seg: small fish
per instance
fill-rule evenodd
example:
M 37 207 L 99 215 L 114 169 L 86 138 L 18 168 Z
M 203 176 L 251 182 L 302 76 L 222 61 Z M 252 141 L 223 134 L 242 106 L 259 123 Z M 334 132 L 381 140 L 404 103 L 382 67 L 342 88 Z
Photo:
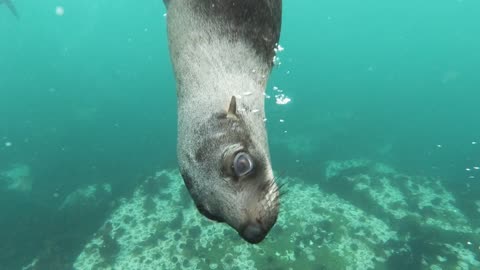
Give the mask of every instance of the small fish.
M 11 1 L 12 0 L 0 0 L 0 4 L 4 4 L 8 7 L 15 17 L 19 18 L 19 16 L 17 11 L 15 7 Z

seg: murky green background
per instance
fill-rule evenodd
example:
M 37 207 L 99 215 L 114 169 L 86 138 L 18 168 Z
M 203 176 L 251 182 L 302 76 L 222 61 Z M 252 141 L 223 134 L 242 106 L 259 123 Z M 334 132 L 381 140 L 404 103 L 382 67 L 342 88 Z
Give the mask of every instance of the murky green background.
M 59 215 L 57 210 L 64 197 L 82 185 L 109 182 L 112 186 L 112 200 L 129 194 L 138 183 L 157 170 L 176 167 L 176 115 L 175 84 L 168 52 L 165 11 L 162 1 L 32 1 L 16 0 L 20 19 L 15 18 L 4 5 L 0 5 L 0 172 L 15 164 L 28 164 L 34 181 L 30 193 L 20 193 L 0 188 L 0 269 L 19 269 L 50 242 L 57 241 L 65 261 L 73 260 L 89 237 L 103 221 L 108 211 L 77 218 Z M 480 2 L 471 0 L 381 1 L 377 0 L 301 1 L 284 0 L 284 15 L 280 44 L 286 49 L 279 53 L 280 63 L 274 70 L 267 91 L 272 96 L 267 101 L 267 120 L 274 170 L 316 182 L 324 177 L 324 162 L 333 159 L 368 158 L 387 163 L 406 172 L 440 177 L 454 194 L 461 194 L 465 201 L 478 199 L 480 180 L 480 150 L 480 25 Z M 284 105 L 275 104 L 276 86 L 293 101 Z M 56 7 L 64 7 L 63 17 L 56 14 Z

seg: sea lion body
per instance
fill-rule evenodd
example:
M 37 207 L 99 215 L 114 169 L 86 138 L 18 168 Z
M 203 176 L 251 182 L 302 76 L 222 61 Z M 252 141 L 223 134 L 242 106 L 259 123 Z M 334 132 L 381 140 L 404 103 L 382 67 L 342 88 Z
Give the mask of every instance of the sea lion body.
M 0 4 L 5 4 L 15 17 L 19 18 L 19 14 L 18 14 L 17 10 L 14 5 L 12 1 L 11 3 L 11 0 L 0 0 Z
M 278 201 L 278 189 L 273 177 L 265 125 L 264 92 L 273 64 L 273 59 L 280 34 L 281 14 L 281 0 L 169 0 L 167 4 L 167 20 L 170 55 L 174 67 L 177 85 L 178 129 L 177 155 L 181 174 L 193 200 L 201 213 L 211 219 L 229 224 L 248 242 L 255 243 L 262 241 L 277 219 L 279 206 Z

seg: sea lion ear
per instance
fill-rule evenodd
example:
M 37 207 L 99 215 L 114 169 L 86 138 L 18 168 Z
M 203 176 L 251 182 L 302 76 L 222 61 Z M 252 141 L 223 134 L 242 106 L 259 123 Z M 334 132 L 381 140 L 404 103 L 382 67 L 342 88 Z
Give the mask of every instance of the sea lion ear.
M 237 111 L 236 100 L 235 96 L 232 96 L 228 110 L 227 115 L 229 117 L 237 118 Z

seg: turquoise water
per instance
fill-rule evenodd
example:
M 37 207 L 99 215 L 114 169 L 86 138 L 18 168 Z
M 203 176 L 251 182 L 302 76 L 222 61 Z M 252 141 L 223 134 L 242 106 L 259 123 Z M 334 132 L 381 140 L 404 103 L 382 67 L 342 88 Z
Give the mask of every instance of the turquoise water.
M 175 83 L 168 52 L 165 11 L 162 1 L 17 1 L 18 20 L 4 5 L 0 5 L 0 179 L 0 269 L 20 269 L 38 258 L 40 262 L 34 269 L 72 269 L 74 262 L 95 233 L 122 203 L 121 198 L 131 199 L 133 191 L 148 177 L 163 169 L 176 169 L 176 106 Z M 378 1 L 286 1 L 283 5 L 280 62 L 274 69 L 267 90 L 271 98 L 266 101 L 267 121 L 273 166 L 280 176 L 301 178 L 307 187 L 317 185 L 328 194 L 336 194 L 352 205 L 384 220 L 392 218 L 370 208 L 377 203 L 361 205 L 363 195 L 352 196 L 356 189 L 346 182 L 337 185 L 329 180 L 327 170 L 331 161 L 367 160 L 388 165 L 403 175 L 439 180 L 447 192 L 434 188 L 439 194 L 448 194 L 455 198 L 454 206 L 465 218 L 466 230 L 475 235 L 480 227 L 480 105 L 480 51 L 479 24 L 480 2 L 471 0 L 411 1 L 392 2 Z M 405 230 L 424 242 L 430 242 L 429 233 L 440 239 L 435 248 L 445 243 L 455 245 L 458 240 L 471 256 L 457 256 L 458 264 L 444 264 L 442 269 L 480 269 L 480 264 L 460 264 L 470 259 L 480 261 L 479 240 L 468 233 L 445 229 L 422 227 L 426 219 L 410 223 L 401 221 L 387 222 L 393 231 Z M 66 199 L 81 188 L 110 185 L 94 205 L 77 205 L 67 212 Z M 438 254 L 417 245 L 415 262 L 407 266 L 413 269 L 426 269 L 443 261 L 435 256 L 457 263 L 452 255 Z M 282 269 L 297 269 L 323 261 L 341 260 L 324 251 L 302 264 L 272 263 Z M 377 269 L 405 269 L 403 262 L 390 256 L 386 263 L 374 264 Z M 347 269 L 346 263 L 314 265 L 311 269 Z M 277 88 L 292 101 L 287 104 L 276 104 Z M 25 180 L 20 186 L 9 183 L 12 173 Z M 422 217 L 442 215 L 435 207 L 431 212 L 418 211 Z M 282 235 L 274 229 L 269 237 L 282 240 Z M 56 14 L 56 7 L 64 7 L 64 16 Z M 234 236 L 231 245 L 245 245 Z M 259 270 L 265 258 L 255 258 Z M 345 177 L 358 177 L 354 172 L 344 172 Z M 418 209 L 409 204 L 411 211 L 417 213 Z

